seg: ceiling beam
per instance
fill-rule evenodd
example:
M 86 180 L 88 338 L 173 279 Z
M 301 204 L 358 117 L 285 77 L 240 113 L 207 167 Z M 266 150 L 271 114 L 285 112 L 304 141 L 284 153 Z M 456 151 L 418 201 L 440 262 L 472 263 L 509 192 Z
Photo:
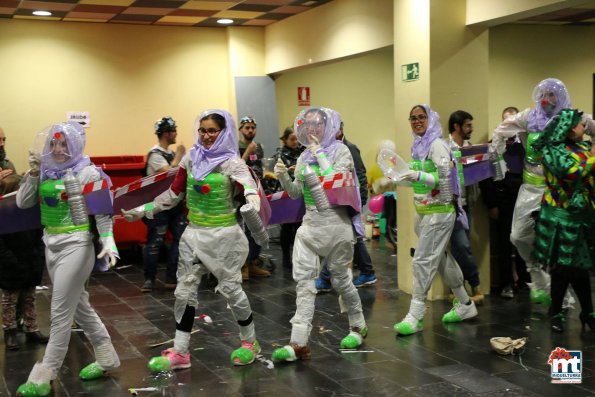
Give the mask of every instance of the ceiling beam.
M 492 27 L 500 24 L 509 23 L 534 16 L 563 9 L 580 6 L 586 4 L 594 4 L 593 0 L 589 1 L 583 0 L 467 0 L 466 11 L 466 24 Z

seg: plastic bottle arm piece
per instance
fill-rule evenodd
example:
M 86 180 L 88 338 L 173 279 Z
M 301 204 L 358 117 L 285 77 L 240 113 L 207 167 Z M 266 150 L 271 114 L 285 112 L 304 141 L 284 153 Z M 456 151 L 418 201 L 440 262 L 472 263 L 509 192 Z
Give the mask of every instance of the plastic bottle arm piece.
M 265 227 L 256 209 L 250 202 L 240 207 L 240 213 L 246 225 L 250 231 L 256 243 L 262 247 L 268 248 L 269 237 Z
M 421 171 L 418 171 L 417 180 L 418 181 L 425 184 L 427 187 L 431 188 L 435 188 L 437 184 L 436 181 L 435 176 L 430 173 L 425 172 Z
M 319 164 L 321 175 L 325 176 L 332 172 L 333 170 L 331 165 L 322 149 L 318 149 L 316 152 L 316 156 L 318 164 Z

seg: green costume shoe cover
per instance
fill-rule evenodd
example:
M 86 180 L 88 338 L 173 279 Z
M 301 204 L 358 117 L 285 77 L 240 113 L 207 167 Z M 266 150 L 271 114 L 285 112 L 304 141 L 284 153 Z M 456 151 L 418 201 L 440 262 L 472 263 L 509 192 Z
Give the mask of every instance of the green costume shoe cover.
M 253 362 L 255 358 L 255 354 L 250 350 L 243 347 L 241 347 L 232 352 L 231 356 L 231 360 L 232 364 L 239 365 L 244 365 L 249 364 Z
M 258 341 L 253 341 L 253 350 L 243 346 L 239 348 L 232 352 L 231 356 L 231 360 L 232 364 L 237 365 L 247 365 L 252 363 L 255 359 L 257 354 L 260 353 L 261 349 Z
M 151 358 L 147 366 L 152 372 L 162 372 L 169 371 L 171 368 L 171 362 L 167 359 L 169 358 L 161 356 L 157 356 L 152 358 Z
M 550 306 L 551 304 L 551 298 L 549 294 L 544 290 L 531 290 L 530 293 L 530 298 L 531 302 L 538 304 L 542 304 Z
M 422 330 L 423 330 L 423 322 L 422 320 L 418 320 L 416 325 L 415 326 L 410 323 L 411 322 L 406 321 L 402 321 L 398 323 L 395 324 L 393 328 L 395 332 L 400 335 L 410 335 L 418 332 Z
M 442 318 L 442 322 L 449 323 L 451 323 L 462 322 L 463 320 L 457 312 L 454 307 L 450 310 L 450 311 L 444 314 Z
M 361 345 L 360 338 L 354 335 L 350 334 L 349 334 L 341 340 L 340 346 L 344 349 L 354 349 L 360 346 Z
M 51 391 L 51 385 L 48 383 L 38 384 L 27 382 L 27 383 L 20 385 L 16 393 L 17 396 L 26 397 L 41 397 L 49 395 Z
M 82 380 L 92 380 L 97 379 L 104 376 L 105 371 L 103 369 L 98 363 L 95 362 L 88 365 L 80 371 L 79 376 Z
M 346 349 L 354 349 L 358 347 L 363 343 L 363 339 L 367 336 L 368 328 L 364 327 L 360 332 L 351 331 L 347 336 L 342 339 L 340 344 L 341 348 Z
M 291 346 L 285 346 L 281 348 L 279 348 L 274 350 L 272 354 L 272 359 L 275 361 L 293 361 L 297 360 L 297 356 L 296 356 L 295 352 Z

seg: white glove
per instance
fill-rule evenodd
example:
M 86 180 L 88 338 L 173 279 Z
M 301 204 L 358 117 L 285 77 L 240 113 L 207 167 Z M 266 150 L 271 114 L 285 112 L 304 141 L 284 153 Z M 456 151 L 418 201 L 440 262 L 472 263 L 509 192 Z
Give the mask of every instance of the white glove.
M 418 181 L 419 177 L 418 171 L 408 171 L 404 173 L 399 175 L 398 174 L 397 181 L 405 181 L 414 182 Z
M 30 173 L 34 175 L 34 176 L 39 174 L 40 166 L 40 158 L 39 154 L 31 150 L 29 150 L 28 155 L 28 161 L 30 169 Z
M 317 160 L 320 170 L 324 174 L 331 167 L 330 163 L 327 158 L 319 143 L 318 139 L 314 135 L 310 135 L 310 140 L 311 144 L 307 148 Z
M 373 188 L 374 193 L 379 194 L 384 193 L 390 191 L 394 191 L 396 187 L 396 182 L 386 177 L 382 177 L 374 181 L 372 185 L 372 190 Z
M 99 237 L 102 245 L 102 250 L 97 256 L 98 259 L 102 259 L 106 254 L 109 259 L 108 263 L 111 268 L 116 264 L 116 259 L 119 259 L 119 253 L 112 234 L 104 237 Z
M 308 149 L 312 154 L 312 155 L 316 156 L 318 151 L 321 149 L 321 145 L 320 145 L 318 140 L 316 136 L 312 135 L 310 135 L 309 138 L 310 143 L 307 147 L 307 151 Z
M 247 204 L 250 204 L 258 213 L 260 210 L 260 197 L 257 195 L 259 194 L 250 194 L 245 197 Z
M 141 206 L 128 210 L 121 209 L 121 212 L 127 222 L 133 222 L 142 219 L 146 214 L 144 207 L 144 205 L 141 205 Z
M 287 168 L 281 159 L 279 158 L 277 162 L 274 167 L 274 172 L 275 176 L 279 179 L 283 174 L 287 174 L 288 172 Z

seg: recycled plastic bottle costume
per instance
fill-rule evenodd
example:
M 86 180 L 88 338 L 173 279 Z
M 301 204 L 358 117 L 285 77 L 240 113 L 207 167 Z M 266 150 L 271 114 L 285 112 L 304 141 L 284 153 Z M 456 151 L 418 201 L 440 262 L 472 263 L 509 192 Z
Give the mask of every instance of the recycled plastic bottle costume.
M 549 78 L 540 82 L 535 88 L 533 92 L 534 107 L 523 111 L 503 121 L 494 131 L 492 142 L 492 146 L 500 156 L 505 152 L 507 139 L 518 135 L 525 150 L 525 156 L 523 174 L 523 183 L 520 188 L 513 215 L 512 228 L 510 239 L 527 265 L 527 269 L 531 276 L 532 283 L 530 283 L 532 302 L 550 304 L 550 276 L 532 254 L 535 235 L 535 223 L 534 214 L 540 210 L 540 204 L 545 188 L 545 180 L 541 162 L 543 154 L 532 147 L 532 142 L 538 138 L 549 121 L 562 109 L 570 107 L 570 98 L 566 87 L 560 80 Z
M 33 176 L 30 172 L 26 174 L 17 193 L 16 201 L 19 208 L 29 208 L 40 202 L 41 222 L 44 227 L 45 256 L 48 272 L 53 285 L 51 307 L 51 325 L 49 341 L 42 361 L 35 364 L 26 383 L 19 387 L 16 395 L 29 396 L 45 396 L 51 392 L 50 382 L 55 379 L 66 355 L 72 331 L 71 326 L 74 319 L 78 323 L 93 346 L 96 362 L 89 365 L 80 372 L 80 377 L 85 380 L 94 379 L 120 366 L 120 362 L 105 326 L 89 303 L 89 295 L 84 286 L 95 264 L 95 252 L 89 219 L 85 212 L 81 219 L 79 214 L 75 215 L 68 203 L 65 180 L 73 175 L 82 185 L 108 178 L 100 169 L 91 164 L 89 157 L 83 154 L 85 143 L 85 132 L 80 124 L 73 122 L 55 124 L 39 133 L 37 141 L 41 149 L 41 168 L 39 176 Z M 94 215 L 103 248 L 101 256 L 110 257 L 112 266 L 118 254 L 113 237 L 111 215 Z
M 252 363 L 260 351 L 260 346 L 256 339 L 251 307 L 247 297 L 241 286 L 242 279 L 240 270 L 248 254 L 248 242 L 236 216 L 236 208 L 239 203 L 233 200 L 239 194 L 243 194 L 248 202 L 258 201 L 257 185 L 245 162 L 239 158 L 235 123 L 231 114 L 223 110 L 209 110 L 200 114 L 194 124 L 194 131 L 198 131 L 203 119 L 217 115 L 225 120 L 215 141 L 209 149 L 203 146 L 204 136 L 199 134 L 197 142 L 182 160 L 174 181 L 169 189 L 155 198 L 154 202 L 129 211 L 124 211 L 127 220 L 139 219 L 143 216 L 151 217 L 162 210 L 174 207 L 186 196 L 189 223 L 182 236 L 179 245 L 178 282 L 175 292 L 174 314 L 176 323 L 176 331 L 173 349 L 163 350 L 161 357 L 152 358 L 148 367 L 154 371 L 186 368 L 190 367 L 189 342 L 197 305 L 197 288 L 202 276 L 210 271 L 219 281 L 216 290 L 224 296 L 239 327 L 242 346 L 231 354 L 231 359 L 234 365 L 244 365 Z
M 416 213 L 414 229 L 419 238 L 412 262 L 414 278 L 413 294 L 408 313 L 402 321 L 394 325 L 394 330 L 400 335 L 409 335 L 423 330 L 423 320 L 426 310 L 425 301 L 435 275 L 439 272 L 443 280 L 449 287 L 456 298 L 453 309 L 443 316 L 442 322 L 458 322 L 477 315 L 475 304 L 470 299 L 464 287 L 464 281 L 461 269 L 447 249 L 456 219 L 456 207 L 452 198 L 449 202 L 441 199 L 439 185 L 446 184 L 456 194 L 458 190 L 457 170 L 451 165 L 454 158 L 447 142 L 442 139 L 439 115 L 426 105 L 422 105 L 427 119 L 427 128 L 424 134 L 420 136 L 413 132 L 414 142 L 411 150 L 412 160 L 409 167 L 413 172 L 409 178 L 414 191 L 414 202 Z M 437 168 L 441 163 L 451 169 L 447 176 L 439 175 Z M 403 185 L 403 181 L 396 182 Z
M 293 277 L 296 282 L 296 312 L 291 320 L 292 330 L 289 345 L 274 351 L 271 358 L 276 361 L 291 361 L 310 358 L 308 342 L 312 326 L 317 290 L 314 283 L 321 269 L 320 258 L 324 257 L 331 273 L 331 284 L 338 293 L 342 310 L 347 312 L 351 331 L 341 342 L 342 348 L 355 348 L 361 345 L 367 334 L 367 328 L 357 290 L 353 284 L 349 265 L 353 257 L 353 247 L 355 240 L 351 219 L 347 206 L 331 205 L 321 211 L 317 209 L 312 190 L 305 184 L 305 173 L 312 169 L 317 175 L 330 175 L 341 172 L 352 172 L 354 165 L 349 149 L 335 138 L 340 125 L 334 121 L 333 110 L 325 108 L 310 108 L 299 113 L 295 120 L 294 127 L 299 143 L 310 147 L 300 155 L 296 164 L 294 181 L 289 177 L 286 167 L 277 163 L 275 170 L 282 187 L 293 199 L 303 197 L 306 205 L 306 212 L 295 238 L 292 260 L 293 264 Z M 319 146 L 313 143 L 312 134 L 320 142 Z M 359 197 L 359 193 L 354 189 L 355 196 Z
M 564 317 L 562 310 L 563 296 L 570 282 L 580 302 L 582 310 L 580 317 L 583 324 L 587 323 L 592 327 L 595 321 L 591 296 L 591 289 L 588 270 L 593 268 L 595 261 L 595 157 L 591 153 L 592 142 L 582 141 L 576 142 L 567 138 L 569 132 L 581 122 L 582 113 L 575 109 L 563 109 L 555 116 L 542 133 L 533 143 L 532 148 L 542 152 L 546 187 L 541 203 L 541 209 L 537 221 L 534 256 L 539 262 L 550 266 L 552 303 L 551 309 L 552 319 L 552 329 L 562 332 Z

